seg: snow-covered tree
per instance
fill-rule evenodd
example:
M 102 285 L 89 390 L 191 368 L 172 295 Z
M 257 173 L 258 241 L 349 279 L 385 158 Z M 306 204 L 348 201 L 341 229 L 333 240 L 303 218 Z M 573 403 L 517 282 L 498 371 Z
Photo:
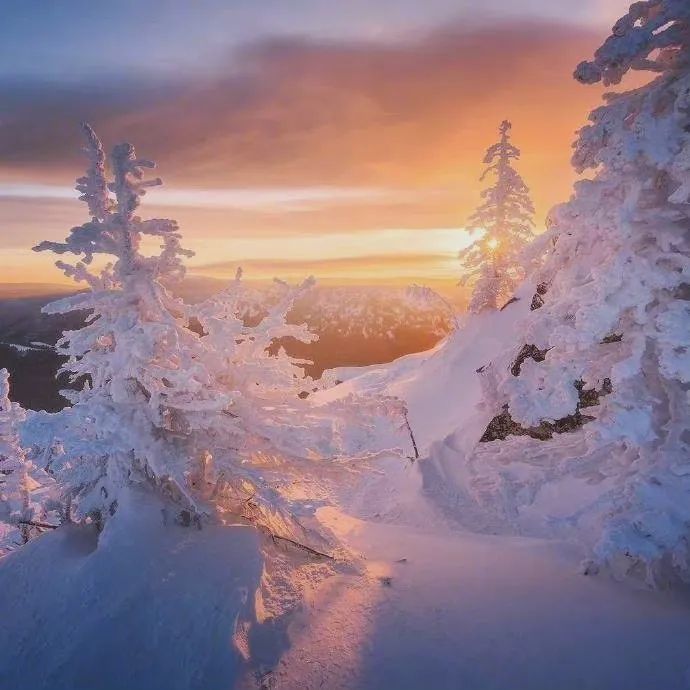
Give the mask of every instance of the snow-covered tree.
M 199 512 L 217 510 L 248 519 L 274 536 L 305 544 L 307 510 L 296 519 L 292 505 L 271 485 L 301 472 L 320 441 L 310 442 L 312 428 L 294 422 L 302 383 L 294 377 L 295 361 L 265 350 L 281 337 L 312 338 L 303 327 L 285 325 L 285 315 L 294 299 L 310 286 L 309 280 L 300 287 L 276 286 L 280 295 L 257 327 L 248 328 L 241 317 L 249 303 L 240 287 L 240 275 L 230 289 L 200 305 L 190 306 L 171 296 L 166 287 L 184 275 L 183 259 L 192 253 L 182 249 L 177 223 L 164 219 L 143 220 L 134 214 L 147 188 L 159 185 L 161 180 L 143 181 L 143 171 L 154 163 L 137 158 L 131 144 L 115 145 L 110 159 L 114 180 L 107 182 L 103 147 L 89 126 L 85 128 L 90 168 L 76 183 L 92 219 L 72 230 L 64 242 L 43 242 L 35 248 L 81 257 L 76 263 L 57 262 L 65 274 L 90 287 L 86 292 L 57 301 L 44 308 L 47 313 L 88 312 L 85 326 L 63 334 L 56 348 L 69 358 L 63 368 L 81 388 L 63 393 L 73 405 L 34 429 L 46 440 L 59 437 L 60 451 L 50 465 L 72 501 L 75 518 L 91 516 L 99 525 L 117 510 L 122 490 L 134 483 L 145 482 L 167 492 L 179 505 L 177 520 L 196 523 Z M 309 532 L 309 540 L 320 545 L 328 541 L 317 527 Z M 203 326 L 202 336 L 191 325 L 193 317 Z M 284 465 L 276 476 L 269 471 L 276 464 Z M 317 432 L 327 427 L 320 419 Z
M 643 70 L 657 75 L 652 81 L 631 91 L 607 95 L 605 104 L 592 112 L 575 145 L 573 163 L 577 171 L 593 171 L 593 178 L 577 182 L 572 200 L 553 211 L 551 222 L 555 243 L 537 277 L 541 295 L 525 327 L 517 357 L 499 388 L 511 419 L 526 429 L 546 425 L 554 431 L 583 427 L 591 457 L 601 457 L 600 476 L 613 484 L 603 534 L 594 549 L 596 563 L 606 563 L 622 556 L 646 564 L 651 579 L 660 565 L 671 564 L 688 577 L 690 573 L 690 188 L 690 3 L 686 0 L 652 0 L 634 3 L 590 61 L 580 64 L 574 76 L 583 83 L 618 83 L 629 70 Z
M 319 338 L 303 324 L 289 324 L 286 320 L 296 301 L 311 289 L 315 282 L 311 277 L 295 287 L 276 279 L 270 289 L 264 293 L 260 313 L 247 317 L 247 287 L 242 278 L 242 272 L 239 268 L 235 278 L 227 288 L 194 307 L 193 313 L 203 332 L 202 343 L 205 348 L 205 360 L 214 377 L 215 386 L 226 395 L 225 422 L 219 436 L 218 453 L 234 466 L 239 461 L 246 464 L 258 453 L 281 453 L 294 457 L 304 457 L 304 438 L 297 445 L 297 453 L 290 442 L 295 430 L 295 413 L 299 410 L 304 413 L 306 397 L 315 390 L 329 384 L 329 376 L 318 382 L 305 375 L 303 366 L 312 363 L 288 355 L 284 348 L 286 338 L 309 344 Z M 229 458 L 228 448 L 235 449 Z
M 520 150 L 510 142 L 511 123 L 503 120 L 499 129 L 501 139 L 487 150 L 483 162 L 487 166 L 481 177 L 482 182 L 488 175 L 494 175 L 494 184 L 481 192 L 482 202 L 469 219 L 468 232 L 481 231 L 483 236 L 459 254 L 464 272 L 461 284 L 472 282 L 474 287 L 469 306 L 469 312 L 478 313 L 487 309 L 496 309 L 508 298 L 524 275 L 521 253 L 533 237 L 533 220 L 534 208 L 526 184 L 512 165 L 520 156 Z
M 64 333 L 56 348 L 69 359 L 62 369 L 81 385 L 79 390 L 62 392 L 74 405 L 64 412 L 64 478 L 72 488 L 78 513 L 102 520 L 116 510 L 119 490 L 129 482 L 146 478 L 169 488 L 172 492 L 188 500 L 184 477 L 193 449 L 194 434 L 211 426 L 227 400 L 213 385 L 214 381 L 206 366 L 201 338 L 189 328 L 184 303 L 172 297 L 165 287 L 184 275 L 183 259 L 192 253 L 182 248 L 177 223 L 166 219 L 143 220 L 134 213 L 147 189 L 161 184 L 160 179 L 143 180 L 144 170 L 155 166 L 152 162 L 137 157 L 130 143 L 115 145 L 110 158 L 114 180 L 106 181 L 106 157 L 100 141 L 88 124 L 84 126 L 89 167 L 86 175 L 76 182 L 92 219 L 72 230 L 64 242 L 43 242 L 34 249 L 79 256 L 77 263 L 56 262 L 66 275 L 88 286 L 89 290 L 45 306 L 44 312 L 53 314 L 84 310 L 89 313 L 84 328 Z M 143 251 L 142 242 L 152 240 L 149 254 Z
M 47 487 L 51 482 L 50 477 L 37 467 L 28 459 L 19 439 L 19 426 L 24 422 L 26 415 L 20 405 L 10 400 L 9 372 L 5 369 L 0 369 L 0 555 L 4 551 L 27 542 L 41 528 L 37 526 L 47 519 L 48 511 L 36 496 L 37 490 Z
M 289 324 L 286 319 L 294 304 L 316 283 L 312 277 L 295 287 L 276 279 L 270 294 L 266 296 L 264 312 L 250 324 L 244 313 L 244 288 L 241 269 L 238 269 L 235 279 L 227 289 L 213 296 L 194 308 L 194 314 L 204 331 L 203 341 L 213 361 L 210 365 L 221 385 L 231 394 L 241 394 L 234 404 L 241 404 L 241 398 L 268 401 L 308 392 L 313 382 L 299 366 L 309 363 L 289 356 L 281 345 L 282 339 L 293 338 L 304 343 L 313 342 L 319 338 L 303 324 Z

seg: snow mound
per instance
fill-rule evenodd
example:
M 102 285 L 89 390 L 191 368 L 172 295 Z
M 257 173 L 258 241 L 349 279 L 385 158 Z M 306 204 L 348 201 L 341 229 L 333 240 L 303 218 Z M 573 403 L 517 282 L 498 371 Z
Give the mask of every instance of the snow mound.
M 211 526 L 199 531 L 163 523 L 162 504 L 149 495 L 130 493 L 100 536 L 85 526 L 66 526 L 31 542 L 2 560 L 0 570 L 0 620 L 13 622 L 0 627 L 0 687 L 39 690 L 123 690 L 150 690 L 154 688 L 185 690 L 232 687 L 242 668 L 242 656 L 232 643 L 238 618 L 251 612 L 252 597 L 261 577 L 262 563 L 257 532 L 249 528 Z

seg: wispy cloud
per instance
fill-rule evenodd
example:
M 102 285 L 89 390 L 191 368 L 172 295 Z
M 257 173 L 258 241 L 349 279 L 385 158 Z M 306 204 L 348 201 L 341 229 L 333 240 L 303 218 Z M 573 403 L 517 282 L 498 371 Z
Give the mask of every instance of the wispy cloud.
M 153 192 L 155 206 L 167 207 L 259 209 L 286 208 L 290 210 L 308 209 L 326 202 L 336 203 L 393 198 L 401 193 L 393 190 L 357 188 L 321 187 L 293 188 L 288 187 L 270 188 L 207 189 L 170 188 L 160 187 Z M 21 199 L 57 200 L 78 199 L 78 194 L 74 188 L 56 185 L 0 183 L 0 198 Z
M 250 241 L 266 260 L 283 259 L 303 242 L 317 248 L 303 256 L 303 261 L 328 261 L 331 271 L 339 270 L 329 247 L 338 247 L 337 236 L 348 235 L 359 250 L 340 246 L 341 258 L 386 254 L 367 238 L 395 228 L 406 232 L 386 240 L 388 255 L 402 248 L 421 257 L 445 254 L 430 244 L 430 228 L 460 229 L 479 198 L 478 177 L 484 148 L 494 140 L 496 125 L 507 116 L 513 120 L 515 141 L 524 152 L 519 168 L 533 190 L 540 224 L 550 205 L 567 198 L 574 175 L 569 164 L 571 138 L 601 94 L 572 81 L 572 69 L 597 44 L 597 31 L 559 23 L 512 21 L 483 26 L 449 23 L 427 33 L 391 37 L 387 40 L 310 40 L 294 37 L 255 41 L 230 54 L 220 70 L 202 80 L 183 78 L 159 82 L 107 79 L 65 85 L 4 83 L 0 114 L 0 246 L 28 246 L 41 239 L 59 239 L 84 216 L 68 183 L 83 170 L 77 122 L 89 119 L 109 146 L 125 138 L 135 143 L 140 154 L 157 160 L 166 186 L 150 192 L 141 211 L 147 215 L 167 214 L 179 220 L 188 245 L 199 253 L 195 266 L 243 257 L 237 246 Z M 244 252 L 244 260 L 259 261 L 257 254 Z
M 10 174 L 53 180 L 80 166 L 78 122 L 88 118 L 109 143 L 128 137 L 146 156 L 157 159 L 166 182 L 176 187 L 311 187 L 324 185 L 342 187 L 436 186 L 440 184 L 475 185 L 478 162 L 484 147 L 492 140 L 497 122 L 510 116 L 525 153 L 526 177 L 548 182 L 539 202 L 554 189 L 543 172 L 550 167 L 549 179 L 568 178 L 568 142 L 598 95 L 571 80 L 572 69 L 596 42 L 592 29 L 536 22 L 495 24 L 488 28 L 450 24 L 427 34 L 385 43 L 358 41 L 317 41 L 295 38 L 258 41 L 233 54 L 217 76 L 200 81 L 182 81 L 163 84 L 115 80 L 74 85 L 4 85 L 0 117 L 0 176 L 9 181 Z
M 458 265 L 456 254 L 448 252 L 435 254 L 429 253 L 376 254 L 352 256 L 342 256 L 335 258 L 304 259 L 300 258 L 291 259 L 271 258 L 252 259 L 234 262 L 230 261 L 190 267 L 190 273 L 216 278 L 231 279 L 237 267 L 241 265 L 248 280 L 264 280 L 276 277 L 289 280 L 299 280 L 308 275 L 315 275 L 320 281 L 365 282 L 371 283 L 382 282 L 395 283 L 426 282 L 432 280 L 451 282 L 457 281 Z

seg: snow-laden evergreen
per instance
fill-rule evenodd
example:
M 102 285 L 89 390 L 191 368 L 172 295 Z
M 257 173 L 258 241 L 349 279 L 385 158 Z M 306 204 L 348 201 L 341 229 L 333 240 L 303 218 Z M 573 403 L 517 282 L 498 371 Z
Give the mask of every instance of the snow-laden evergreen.
M 17 404 L 10 400 L 9 372 L 5 369 L 0 369 L 0 556 L 3 552 L 25 543 L 41 529 L 39 525 L 44 524 L 46 520 L 57 517 L 46 508 L 48 494 L 52 484 L 51 478 L 27 458 L 27 454 L 19 439 L 19 429 L 26 417 L 25 411 Z
M 154 167 L 152 162 L 137 158 L 133 147 L 126 143 L 115 146 L 110 157 L 114 181 L 106 182 L 104 149 L 90 126 L 84 125 L 90 168 L 76 183 L 92 219 L 72 229 L 65 242 L 43 242 L 34 249 L 79 256 L 75 263 L 56 262 L 66 275 L 88 286 L 89 290 L 49 304 L 43 311 L 50 314 L 87 310 L 87 324 L 79 330 L 64 333 L 56 349 L 69 358 L 63 368 L 82 388 L 63 393 L 73 405 L 61 414 L 62 432 L 65 451 L 63 479 L 74 496 L 77 515 L 91 515 L 101 520 L 116 510 L 120 488 L 132 480 L 145 478 L 166 485 L 174 494 L 187 496 L 185 474 L 189 460 L 199 452 L 194 446 L 194 433 L 210 428 L 227 399 L 214 385 L 214 380 L 204 362 L 204 348 L 199 336 L 188 328 L 185 307 L 163 287 L 184 275 L 183 259 L 192 254 L 181 246 L 177 223 L 166 219 L 143 220 L 134 213 L 147 189 L 161 184 L 159 179 L 143 180 L 144 170 Z M 154 240 L 153 252 L 147 255 L 141 247 L 144 240 Z
M 494 184 L 481 192 L 483 201 L 469 219 L 468 228 L 470 232 L 481 231 L 483 236 L 459 254 L 464 273 L 461 283 L 473 282 L 473 291 L 468 310 L 475 314 L 487 309 L 496 309 L 511 296 L 514 289 L 524 275 L 522 252 L 533 236 L 533 219 L 534 209 L 527 185 L 512 164 L 520 158 L 520 150 L 510 142 L 511 123 L 506 120 L 499 125 L 500 140 L 488 148 L 482 163 L 487 166 L 481 177 L 482 182 L 489 175 L 494 176 Z
M 274 279 L 272 293 L 265 298 L 266 312 L 260 315 L 257 323 L 248 323 L 243 314 L 244 287 L 241 279 L 242 271 L 238 269 L 236 278 L 228 288 L 194 307 L 194 313 L 205 334 L 203 340 L 208 349 L 211 366 L 221 386 L 234 396 L 230 409 L 246 407 L 253 400 L 267 402 L 285 398 L 288 390 L 292 397 L 309 392 L 315 383 L 299 367 L 306 362 L 288 355 L 280 342 L 286 338 L 293 338 L 304 343 L 314 342 L 319 337 L 302 324 L 288 324 L 285 319 L 297 301 L 316 284 L 311 277 L 296 287 Z M 237 411 L 238 416 L 243 416 L 243 412 Z
M 92 219 L 72 230 L 64 242 L 43 242 L 35 249 L 80 256 L 76 263 L 56 262 L 65 274 L 88 285 L 89 290 L 45 306 L 45 313 L 87 312 L 86 326 L 63 334 L 56 349 L 69 358 L 63 368 L 80 387 L 63 393 L 73 405 L 56 415 L 40 415 L 30 420 L 26 433 L 39 448 L 47 449 L 59 440 L 62 449 L 51 465 L 77 519 L 91 517 L 99 526 L 118 509 L 120 494 L 131 485 L 144 482 L 164 492 L 179 505 L 176 519 L 188 524 L 209 513 L 248 520 L 277 537 L 322 548 L 333 545 L 328 535 L 308 530 L 314 508 L 277 488 L 318 469 L 314 460 L 360 454 L 372 455 L 371 438 L 381 426 L 392 427 L 393 442 L 410 443 L 399 427 L 400 405 L 375 399 L 308 409 L 307 396 L 330 383 L 328 375 L 317 384 L 304 375 L 303 362 L 287 355 L 282 347 L 285 338 L 310 342 L 316 337 L 305 326 L 285 323 L 294 302 L 313 286 L 312 278 L 295 287 L 276 281 L 264 314 L 247 321 L 247 300 L 240 273 L 226 291 L 192 307 L 173 297 L 167 288 L 184 275 L 184 259 L 192 254 L 180 245 L 181 236 L 175 221 L 164 219 L 143 220 L 134 213 L 147 189 L 161 184 L 159 179 L 143 181 L 143 172 L 155 164 L 137 157 L 131 144 L 116 145 L 110 157 L 114 180 L 106 180 L 106 155 L 92 128 L 85 126 L 89 170 L 76 183 Z
M 549 425 L 549 430 L 567 430 L 586 423 L 587 457 L 599 457 L 602 479 L 614 479 L 615 487 L 607 497 L 607 519 L 594 551 L 596 563 L 608 563 L 624 554 L 630 563 L 646 563 L 650 579 L 664 563 L 690 575 L 690 354 L 688 350 L 690 327 L 690 4 L 685 0 L 653 0 L 634 3 L 590 61 L 580 64 L 574 76 L 584 83 L 618 83 L 630 69 L 647 70 L 657 75 L 650 83 L 629 92 L 607 95 L 605 104 L 590 114 L 590 124 L 580 130 L 572 162 L 578 172 L 593 171 L 592 178 L 577 182 L 572 200 L 553 211 L 549 233 L 554 243 L 534 281 L 540 287 L 519 343 L 496 388 L 496 400 L 523 429 Z

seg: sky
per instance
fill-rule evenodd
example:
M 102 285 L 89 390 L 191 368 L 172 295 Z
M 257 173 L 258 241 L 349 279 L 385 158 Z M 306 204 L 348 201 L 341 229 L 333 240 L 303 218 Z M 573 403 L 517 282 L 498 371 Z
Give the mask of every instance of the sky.
M 108 148 L 124 139 L 136 145 L 139 155 L 155 160 L 166 186 L 150 191 L 140 209 L 142 217 L 174 217 L 181 225 L 185 245 L 197 253 L 188 263 L 191 273 L 229 279 L 240 264 L 248 277 L 297 279 L 308 273 L 332 282 L 426 282 L 458 280 L 457 252 L 471 240 L 463 225 L 480 198 L 483 151 L 496 139 L 500 120 L 511 119 L 514 143 L 523 150 L 518 167 L 534 195 L 537 227 L 542 227 L 549 207 L 568 198 L 575 176 L 569 165 L 571 141 L 601 97 L 601 89 L 577 84 L 571 75 L 578 62 L 589 58 L 629 3 L 617 0 L 424 0 L 349 0 L 343 3 L 330 0 L 120 0 L 112 4 L 78 0 L 0 0 L 0 267 L 2 283 L 64 281 L 49 255 L 32 253 L 31 246 L 44 239 L 59 240 L 87 217 L 72 185 L 83 169 L 79 122 L 90 121 Z

